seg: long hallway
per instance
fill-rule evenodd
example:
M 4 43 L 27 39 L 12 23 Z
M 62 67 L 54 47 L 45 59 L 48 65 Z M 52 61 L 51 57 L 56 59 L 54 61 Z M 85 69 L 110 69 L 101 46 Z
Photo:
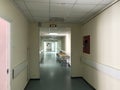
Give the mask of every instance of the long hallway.
M 56 61 L 56 54 L 53 52 L 45 52 L 44 55 L 44 61 L 43 61 L 41 65 L 40 63 L 41 76 L 40 80 L 30 80 L 29 84 L 28 85 L 25 90 L 95 90 L 93 89 L 81 78 L 79 78 L 71 79 L 70 71 L 70 67 L 66 66 L 67 65 L 62 65 Z
M 97 90 L 120 90 L 120 29 L 120 0 L 0 0 L 0 46 L 0 81 L 0 90 L 93 90 L 94 87 Z M 43 58 L 41 53 L 44 49 L 44 43 L 49 51 L 58 51 L 63 50 L 71 58 L 67 61 L 72 67 L 67 67 L 63 66 L 58 62 L 56 62 L 55 53 L 46 53 L 44 58 L 44 62 L 40 64 L 39 58 Z M 7 29 L 9 34 L 4 36 L 3 31 L 4 33 L 5 29 Z M 6 26 L 3 21 L 9 23 L 9 27 Z M 49 46 L 57 48 L 57 50 L 50 49 Z M 6 42 L 3 40 L 8 38 L 10 39 Z M 92 86 L 91 88 L 86 81 Z

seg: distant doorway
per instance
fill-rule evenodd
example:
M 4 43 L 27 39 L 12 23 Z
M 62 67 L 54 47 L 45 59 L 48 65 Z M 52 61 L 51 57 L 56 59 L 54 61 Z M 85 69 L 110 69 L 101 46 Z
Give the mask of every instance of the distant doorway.
M 71 66 L 71 28 L 67 27 L 69 28 L 65 27 L 57 27 L 56 29 L 52 29 L 45 27 L 41 27 L 40 30 L 40 37 L 39 41 L 40 39 L 39 44 L 40 42 L 39 50 L 40 62 L 44 63 L 42 62 L 44 62 L 44 58 L 45 54 L 43 53 L 56 53 L 56 57 L 60 51 L 64 52 L 65 56 L 65 59 L 68 65 Z M 66 60 L 66 56 L 70 58 L 68 58 Z M 56 58 L 57 60 L 57 57 Z
M 0 19 L 0 90 L 10 90 L 10 72 L 9 74 L 10 68 L 10 23 L 5 20 L 1 18 Z
M 52 42 L 48 41 L 45 41 L 44 44 L 44 51 L 49 52 L 57 52 L 57 42 L 51 41 Z

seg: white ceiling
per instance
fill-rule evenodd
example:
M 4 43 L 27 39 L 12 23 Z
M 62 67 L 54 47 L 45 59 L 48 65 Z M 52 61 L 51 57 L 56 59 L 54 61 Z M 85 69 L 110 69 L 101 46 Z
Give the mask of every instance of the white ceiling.
M 50 18 L 55 17 L 64 19 L 64 22 L 70 22 L 75 23 L 79 22 L 79 23 L 85 20 L 89 17 L 93 15 L 100 10 L 114 1 L 116 0 L 13 0 L 17 6 L 21 9 L 28 18 L 30 20 L 40 22 L 49 22 L 50 20 Z

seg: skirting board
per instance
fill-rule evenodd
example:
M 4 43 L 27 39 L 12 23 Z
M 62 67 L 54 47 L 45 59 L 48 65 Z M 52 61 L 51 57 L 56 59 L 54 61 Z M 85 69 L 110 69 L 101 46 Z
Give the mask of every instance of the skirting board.
M 33 81 L 40 80 L 40 78 L 36 79 L 38 78 L 34 79 L 29 79 L 29 80 L 24 89 L 25 90 L 26 90 L 26 89 L 28 86 L 30 82 L 31 81 L 35 80 Z
M 92 88 L 94 89 L 92 90 L 97 90 L 89 83 L 82 77 L 71 77 L 71 79 L 81 79 L 86 83 Z
M 93 60 L 88 60 L 83 57 L 81 57 L 81 61 L 91 67 L 95 69 L 105 73 L 115 78 L 120 79 L 120 70 L 116 69 L 106 65 L 100 64 L 96 62 L 91 61 Z

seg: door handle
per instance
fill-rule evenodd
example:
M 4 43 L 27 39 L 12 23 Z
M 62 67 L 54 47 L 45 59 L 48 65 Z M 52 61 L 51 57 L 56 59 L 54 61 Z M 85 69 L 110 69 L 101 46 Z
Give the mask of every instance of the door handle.
M 9 74 L 9 69 L 7 69 L 7 74 Z

